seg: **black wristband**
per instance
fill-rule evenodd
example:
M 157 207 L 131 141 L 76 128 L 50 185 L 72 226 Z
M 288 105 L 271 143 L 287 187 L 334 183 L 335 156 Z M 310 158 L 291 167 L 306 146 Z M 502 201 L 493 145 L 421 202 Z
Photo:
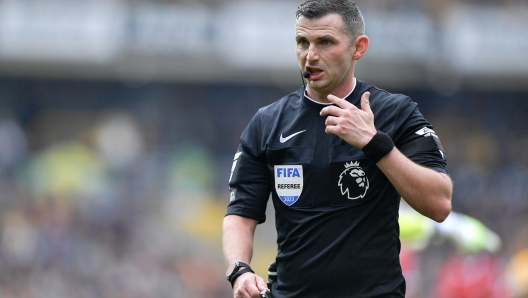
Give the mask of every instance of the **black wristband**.
M 394 148 L 394 144 L 391 138 L 386 134 L 378 130 L 377 133 L 373 137 L 362 149 L 365 156 L 372 162 L 377 163 L 380 159 L 386 155 Z
M 230 282 L 232 287 L 234 287 L 234 284 L 237 278 L 243 274 L 249 272 L 254 273 L 254 272 L 249 265 L 246 267 L 245 267 L 237 272 L 230 278 L 229 282 Z

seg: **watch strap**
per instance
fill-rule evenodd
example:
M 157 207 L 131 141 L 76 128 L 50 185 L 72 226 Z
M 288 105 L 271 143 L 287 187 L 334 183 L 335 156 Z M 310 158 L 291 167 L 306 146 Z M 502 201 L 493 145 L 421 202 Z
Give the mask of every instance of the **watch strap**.
M 238 277 L 245 273 L 249 272 L 254 273 L 250 266 L 244 263 L 240 262 L 240 267 L 244 267 L 244 268 L 236 272 L 232 275 L 231 275 L 229 279 L 228 279 L 231 284 L 232 288 L 234 285 L 234 283 Z

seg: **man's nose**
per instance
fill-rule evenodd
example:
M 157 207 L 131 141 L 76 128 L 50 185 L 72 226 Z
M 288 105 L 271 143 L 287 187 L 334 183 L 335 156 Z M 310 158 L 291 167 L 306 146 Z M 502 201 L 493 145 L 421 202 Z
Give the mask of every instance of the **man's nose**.
M 307 54 L 307 55 L 306 59 L 309 61 L 313 61 L 318 59 L 319 57 L 317 53 L 316 48 L 314 44 L 311 44 L 308 49 Z

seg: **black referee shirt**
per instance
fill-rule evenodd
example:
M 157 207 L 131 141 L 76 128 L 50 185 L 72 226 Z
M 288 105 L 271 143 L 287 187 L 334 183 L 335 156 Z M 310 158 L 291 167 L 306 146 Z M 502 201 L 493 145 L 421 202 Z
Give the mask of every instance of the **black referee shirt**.
M 361 150 L 348 144 L 337 136 L 325 133 L 325 118 L 318 114 L 325 105 L 317 103 L 303 96 L 304 87 L 297 91 L 258 111 L 241 135 L 230 178 L 230 200 L 227 213 L 257 219 L 261 224 L 266 218 L 265 213 L 267 201 L 271 194 L 275 210 L 275 221 L 278 237 L 277 273 L 279 278 L 273 286 L 272 293 L 275 298 L 290 297 L 405 297 L 405 284 L 399 261 L 400 250 L 398 216 L 400 195 L 377 166 L 366 159 Z M 446 161 L 442 147 L 430 124 L 424 119 L 417 106 L 409 97 L 399 94 L 392 94 L 358 80 L 354 90 L 346 99 L 360 108 L 360 96 L 366 91 L 370 91 L 370 105 L 374 115 L 375 127 L 390 136 L 398 148 L 414 162 L 444 173 Z

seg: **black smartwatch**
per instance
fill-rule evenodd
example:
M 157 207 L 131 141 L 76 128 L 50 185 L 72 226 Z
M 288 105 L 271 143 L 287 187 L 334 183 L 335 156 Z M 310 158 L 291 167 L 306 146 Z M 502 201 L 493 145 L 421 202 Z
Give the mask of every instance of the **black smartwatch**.
M 227 274 L 227 279 L 231 284 L 232 288 L 233 287 L 235 280 L 241 275 L 248 272 L 254 273 L 254 272 L 248 264 L 238 261 L 234 262 L 234 267 L 232 271 L 228 276 Z

